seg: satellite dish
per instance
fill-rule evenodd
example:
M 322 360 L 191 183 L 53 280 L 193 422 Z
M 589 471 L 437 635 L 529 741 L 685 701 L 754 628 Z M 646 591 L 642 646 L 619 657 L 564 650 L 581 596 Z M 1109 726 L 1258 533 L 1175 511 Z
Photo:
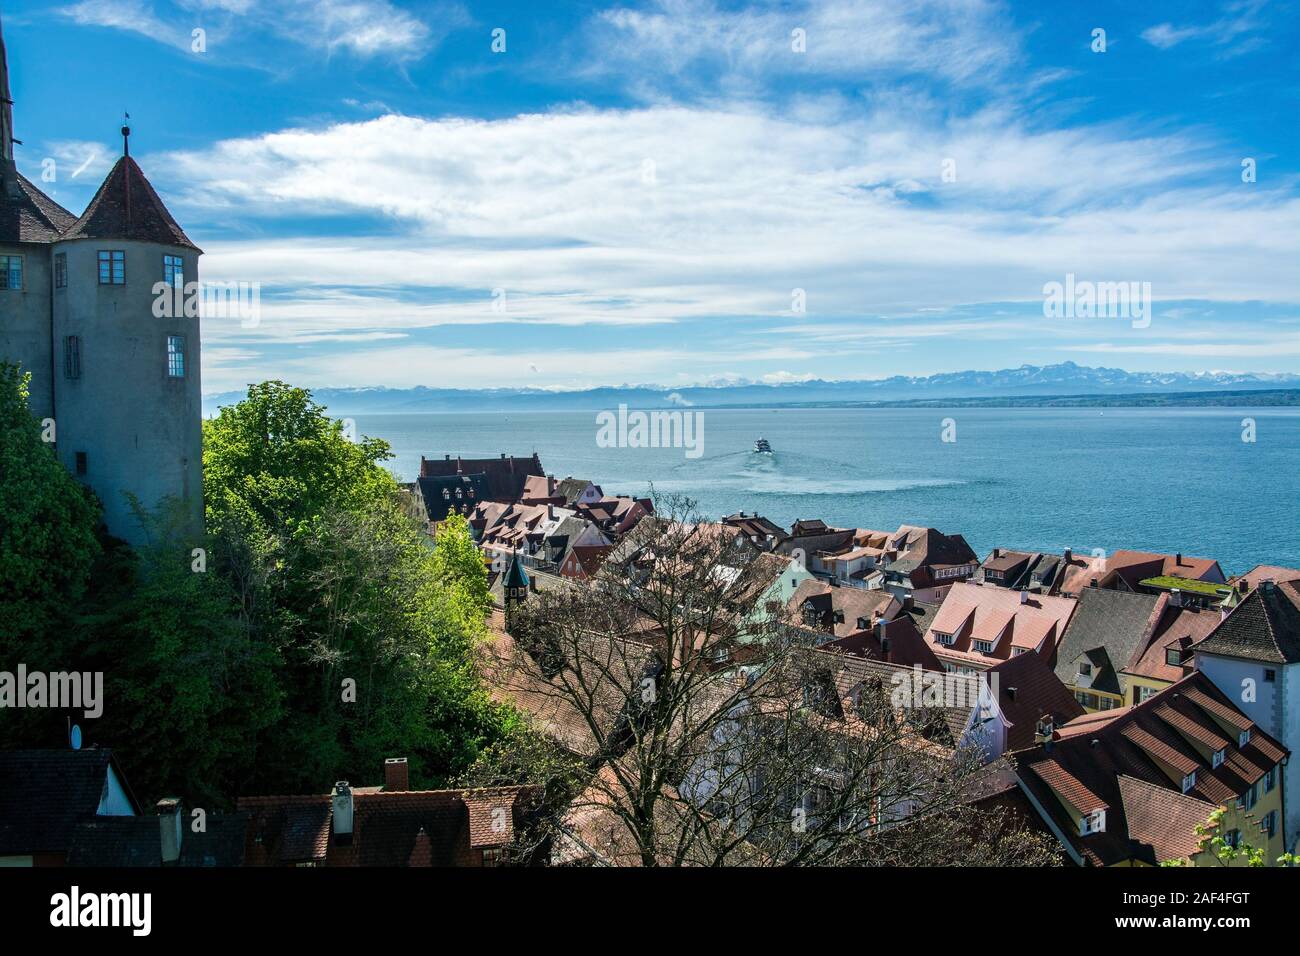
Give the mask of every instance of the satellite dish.
M 82 733 L 79 725 L 72 725 L 70 732 L 70 742 L 72 750 L 80 750 L 82 745 Z

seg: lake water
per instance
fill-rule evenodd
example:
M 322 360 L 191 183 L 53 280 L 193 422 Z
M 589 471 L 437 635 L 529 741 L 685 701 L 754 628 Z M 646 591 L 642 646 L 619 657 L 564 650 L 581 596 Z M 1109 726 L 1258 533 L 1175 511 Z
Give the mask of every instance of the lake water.
M 1260 563 L 1300 566 L 1300 409 L 703 409 L 703 455 L 688 459 L 683 449 L 598 448 L 595 412 L 482 413 L 355 416 L 359 431 L 390 441 L 396 456 L 389 467 L 406 481 L 418 474 L 419 457 L 525 455 L 536 451 L 549 474 L 590 478 L 608 493 L 644 495 L 650 489 L 691 495 L 708 517 L 754 510 L 785 526 L 800 518 L 820 518 L 832 525 L 892 530 L 904 522 L 962 533 L 981 558 L 995 546 L 1055 551 L 1130 548 L 1217 558 L 1230 574 Z M 772 456 L 752 453 L 754 439 L 761 436 L 772 442 Z M 1256 442 L 1243 442 L 1243 417 L 1255 420 Z M 955 419 L 956 442 L 941 441 L 945 418 Z

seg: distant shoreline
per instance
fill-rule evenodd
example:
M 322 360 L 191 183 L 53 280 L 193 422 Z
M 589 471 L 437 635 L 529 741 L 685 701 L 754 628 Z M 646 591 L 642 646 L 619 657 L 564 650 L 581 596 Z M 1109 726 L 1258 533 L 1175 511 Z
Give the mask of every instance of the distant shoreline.
M 1093 395 L 978 396 L 942 398 L 792 402 L 744 402 L 686 406 L 682 404 L 637 402 L 634 407 L 653 410 L 696 410 L 879 408 L 886 409 L 1001 408 L 1181 408 L 1300 407 L 1300 389 L 1251 390 Z M 594 404 L 528 408 L 526 401 L 497 407 L 456 408 L 364 409 L 326 400 L 322 400 L 334 415 L 409 415 L 432 414 L 518 414 L 572 412 L 595 412 L 611 406 Z M 204 414 L 211 414 L 212 408 L 208 405 Z

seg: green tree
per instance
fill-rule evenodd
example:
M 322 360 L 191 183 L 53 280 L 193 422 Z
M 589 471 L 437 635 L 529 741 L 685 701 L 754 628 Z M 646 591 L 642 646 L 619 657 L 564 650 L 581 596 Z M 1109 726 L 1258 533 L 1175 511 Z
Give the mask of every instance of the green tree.
M 355 441 L 303 390 L 272 382 L 250 388 L 248 398 L 205 424 L 205 497 L 219 565 L 233 583 L 248 621 L 276 649 L 286 714 L 269 732 L 253 787 L 312 791 L 341 776 L 363 780 L 375 777 L 385 756 L 409 756 L 413 778 L 426 785 L 442 784 L 471 764 L 481 749 L 504 734 L 509 717 L 483 693 L 471 664 L 473 647 L 483 634 L 487 600 L 486 575 L 464 520 L 447 524 L 431 551 L 425 533 L 403 508 L 396 482 L 380 463 L 391 456 L 385 442 L 364 438 Z
M 51 650 L 67 613 L 83 595 L 91 567 L 100 549 L 94 532 L 99 520 L 99 504 L 57 461 L 51 444 L 43 439 L 44 426 L 32 417 L 28 404 L 28 375 L 13 364 L 0 363 L 0 494 L 0 660 L 22 661 L 35 668 L 39 662 L 24 655 Z

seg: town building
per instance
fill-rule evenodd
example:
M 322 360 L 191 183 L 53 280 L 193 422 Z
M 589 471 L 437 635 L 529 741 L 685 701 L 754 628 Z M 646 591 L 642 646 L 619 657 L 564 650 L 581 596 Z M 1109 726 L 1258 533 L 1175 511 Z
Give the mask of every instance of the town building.
M 1202 674 L 1194 672 L 1135 707 L 1085 715 L 1058 726 L 1041 728 L 1039 744 L 1013 753 L 1024 790 L 1075 864 L 1115 866 L 1156 865 L 1170 861 L 1219 866 L 1196 832 L 1221 807 L 1227 808 L 1216 831 L 1229 843 L 1262 850 L 1270 862 L 1283 852 L 1282 821 L 1283 794 L 1282 769 L 1289 752 Z
M 527 479 L 531 476 L 544 478 L 546 474 L 536 453 L 528 457 L 507 456 L 504 452 L 497 458 L 469 459 L 447 454 L 443 459 L 421 458 L 419 478 L 447 477 L 465 475 L 485 475 L 487 483 L 487 500 L 506 503 L 515 503 L 521 500 Z
M 112 751 L 107 748 L 0 751 L 0 866 L 181 867 L 239 866 L 242 862 L 245 818 L 237 814 L 204 813 L 202 829 L 196 829 L 176 798 L 159 799 L 153 814 L 144 813 Z
M 1248 718 L 1288 748 L 1300 746 L 1300 580 L 1291 579 L 1282 584 L 1266 578 L 1243 598 L 1206 637 L 1190 645 L 1197 669 L 1239 708 Z M 1292 760 L 1285 769 L 1286 817 L 1284 826 L 1288 848 L 1300 845 L 1300 761 Z
M 537 816 L 542 788 L 517 787 L 459 790 L 410 790 L 407 759 L 395 757 L 385 761 L 383 786 L 356 787 L 339 780 L 329 794 L 240 797 L 237 807 L 247 815 L 245 866 L 295 866 L 476 867 L 543 862 L 549 851 L 520 838 Z
M 926 633 L 926 639 L 946 668 L 971 672 L 988 669 L 998 662 L 1023 653 L 1036 652 L 1050 662 L 1075 609 L 1075 601 L 1067 598 L 962 582 L 952 585 Z

